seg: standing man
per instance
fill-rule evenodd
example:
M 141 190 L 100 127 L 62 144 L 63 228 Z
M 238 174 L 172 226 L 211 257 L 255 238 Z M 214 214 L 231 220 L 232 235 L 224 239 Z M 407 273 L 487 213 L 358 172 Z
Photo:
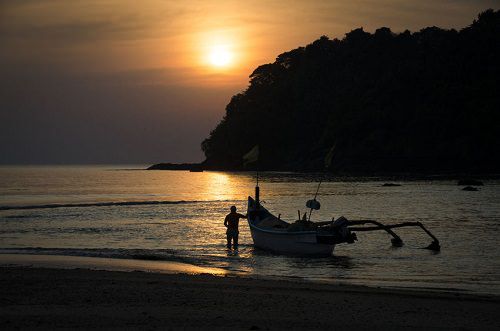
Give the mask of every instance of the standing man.
M 227 248 L 231 250 L 231 239 L 233 242 L 233 247 L 236 251 L 238 248 L 238 233 L 239 235 L 238 227 L 240 218 L 246 218 L 248 216 L 237 213 L 236 210 L 237 210 L 235 206 L 230 207 L 231 212 L 226 216 L 224 221 L 224 225 L 227 229 L 226 233 L 227 237 Z

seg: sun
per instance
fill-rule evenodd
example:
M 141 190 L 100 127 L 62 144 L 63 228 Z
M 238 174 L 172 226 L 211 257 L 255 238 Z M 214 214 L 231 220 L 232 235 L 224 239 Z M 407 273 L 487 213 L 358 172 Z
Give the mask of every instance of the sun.
M 231 51 L 228 47 L 222 46 L 214 46 L 210 49 L 209 56 L 209 62 L 212 66 L 221 68 L 226 67 L 227 67 L 231 64 L 233 59 L 233 55 Z

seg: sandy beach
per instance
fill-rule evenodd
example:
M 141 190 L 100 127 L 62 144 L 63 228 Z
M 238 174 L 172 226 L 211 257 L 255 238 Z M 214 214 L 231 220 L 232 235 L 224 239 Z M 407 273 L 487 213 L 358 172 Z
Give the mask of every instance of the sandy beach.
M 334 285 L 289 281 L 256 279 L 208 274 L 179 274 L 175 268 L 168 273 L 133 271 L 107 271 L 83 268 L 47 268 L 35 263 L 31 267 L 6 263 L 4 258 L 1 270 L 0 328 L 4 330 L 15 329 L 52 329 L 67 328 L 76 329 L 232 329 L 255 330 L 290 329 L 376 329 L 380 330 L 413 329 L 500 329 L 500 298 L 493 296 L 478 296 L 461 293 L 454 293 L 372 288 L 360 286 Z

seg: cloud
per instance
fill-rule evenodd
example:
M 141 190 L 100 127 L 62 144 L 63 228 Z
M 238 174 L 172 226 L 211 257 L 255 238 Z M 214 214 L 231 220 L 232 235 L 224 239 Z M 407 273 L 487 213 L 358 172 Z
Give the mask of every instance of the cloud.
M 126 40 L 151 37 L 161 34 L 174 32 L 180 22 L 184 21 L 189 12 L 188 7 L 173 5 L 167 5 L 168 2 L 158 1 L 152 1 L 139 5 L 133 1 L 23 1 L 3 3 L 0 24 L 0 37 L 11 39 L 42 39 L 60 42 L 77 42 L 83 40 Z

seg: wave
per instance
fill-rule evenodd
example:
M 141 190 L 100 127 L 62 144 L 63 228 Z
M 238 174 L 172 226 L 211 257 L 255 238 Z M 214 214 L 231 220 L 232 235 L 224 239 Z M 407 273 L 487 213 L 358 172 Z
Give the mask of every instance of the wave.
M 204 203 L 225 202 L 232 202 L 236 200 L 195 200 L 191 201 L 187 200 L 180 200 L 178 201 L 130 201 L 108 202 L 79 203 L 54 204 L 34 205 L 6 206 L 0 206 L 0 211 L 11 210 L 19 210 L 42 209 L 67 208 L 96 207 L 123 206 L 130 206 L 153 205 L 165 205 L 188 204 Z
M 100 258 L 123 259 L 178 262 L 190 264 L 205 267 L 216 267 L 231 270 L 239 265 L 239 263 L 245 263 L 246 258 L 235 262 L 227 266 L 227 254 L 220 254 L 217 252 L 225 252 L 225 245 L 221 244 L 214 247 L 213 248 L 216 253 L 207 251 L 205 252 L 196 252 L 192 250 L 172 249 L 156 249 L 112 248 L 51 248 L 35 247 L 13 248 L 0 248 L 0 254 L 17 254 L 40 255 L 70 256 L 81 257 L 95 257 Z M 244 254 L 254 247 L 250 245 L 240 245 L 240 252 Z
M 31 214 L 27 215 L 13 215 L 3 216 L 7 219 L 16 219 L 33 218 L 38 218 L 42 217 L 42 215 L 34 214 Z
M 171 249 L 158 249 L 154 250 L 142 249 L 124 249 L 118 248 L 114 249 L 106 248 L 53 248 L 29 247 L 26 247 L 24 248 L 0 248 L 0 254 L 21 254 L 44 255 L 74 256 L 89 257 L 111 258 L 124 259 L 134 259 L 160 261 L 173 261 L 186 262 L 186 257 L 178 251 Z

